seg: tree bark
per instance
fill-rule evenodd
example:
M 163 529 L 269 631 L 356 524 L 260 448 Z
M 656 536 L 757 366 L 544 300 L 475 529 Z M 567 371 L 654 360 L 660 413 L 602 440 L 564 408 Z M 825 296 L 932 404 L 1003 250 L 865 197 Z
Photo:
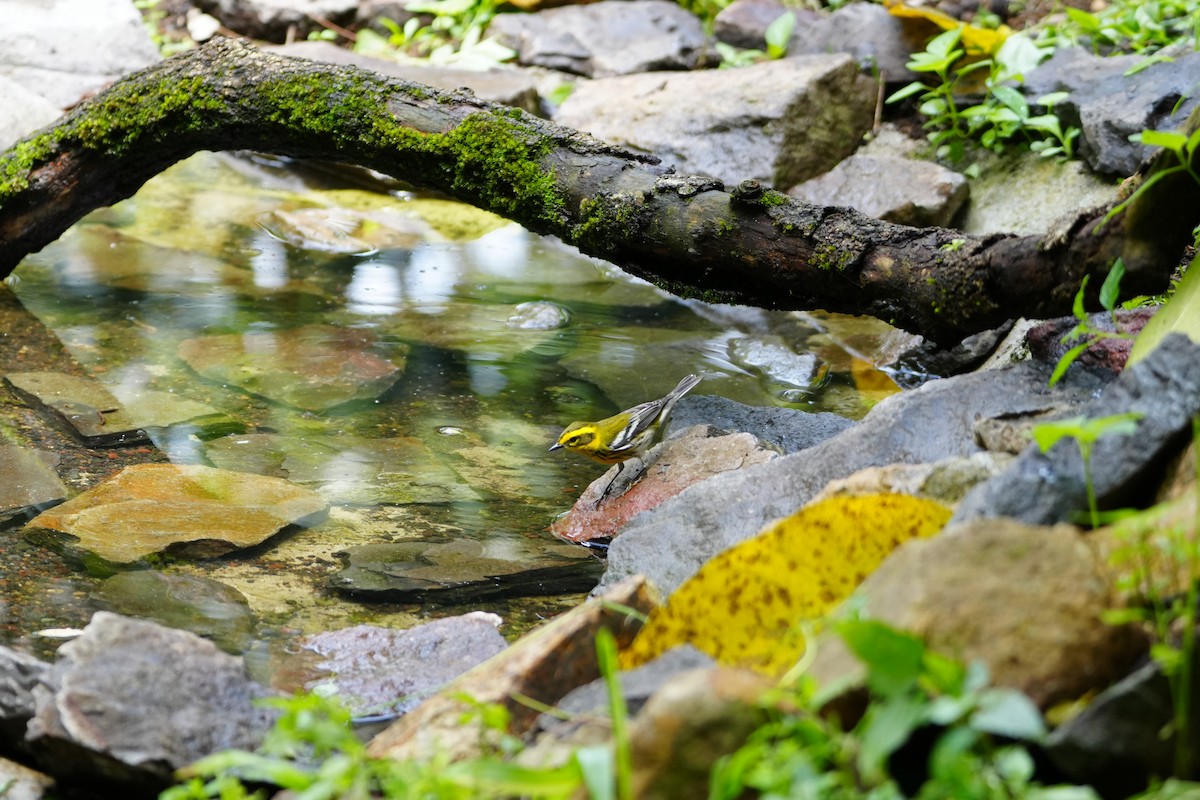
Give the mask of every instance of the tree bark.
M 156 173 L 199 150 L 249 149 L 293 157 L 331 160 L 364 166 L 508 217 L 538 233 L 552 234 L 681 296 L 779 309 L 815 309 L 870 315 L 947 344 L 1017 317 L 1067 314 L 1084 274 L 1103 276 L 1117 256 L 1126 260 L 1128 292 L 1162 291 L 1200 217 L 1200 190 L 1188 175 L 1160 182 L 1138 204 L 1104 224 L 1105 209 L 1093 210 L 1046 236 L 972 235 L 940 228 L 917 229 L 878 221 L 850 209 L 806 205 L 747 181 L 729 192 L 715 180 L 677 174 L 654 161 L 514 109 L 485 103 L 466 91 L 446 92 L 361 70 L 266 54 L 238 40 L 216 39 L 199 48 L 127 77 L 77 107 L 60 121 L 0 154 L 0 278 L 91 210 L 127 198 Z

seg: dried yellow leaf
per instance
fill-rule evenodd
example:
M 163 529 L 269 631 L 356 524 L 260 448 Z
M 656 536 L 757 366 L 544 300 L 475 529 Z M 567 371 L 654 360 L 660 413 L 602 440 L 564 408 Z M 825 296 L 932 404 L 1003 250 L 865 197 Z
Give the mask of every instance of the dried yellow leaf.
M 782 675 L 803 655 L 805 644 L 799 623 L 821 617 L 844 599 L 903 541 L 934 535 L 943 527 L 952 512 L 935 502 L 904 495 L 883 494 L 855 497 L 835 497 L 815 504 L 773 524 L 758 535 L 717 555 L 672 594 L 666 605 L 652 611 L 646 625 L 622 656 L 623 668 L 639 667 L 676 645 L 690 643 L 723 664 L 749 667 L 774 676 Z
M 962 28 L 961 43 L 967 54 L 974 56 L 984 55 L 989 56 L 994 55 L 1012 32 L 1010 28 L 1002 25 L 995 29 L 985 28 L 965 23 L 934 8 L 907 5 L 897 0 L 885 0 L 885 4 L 890 14 L 899 18 L 924 20 L 944 30 Z

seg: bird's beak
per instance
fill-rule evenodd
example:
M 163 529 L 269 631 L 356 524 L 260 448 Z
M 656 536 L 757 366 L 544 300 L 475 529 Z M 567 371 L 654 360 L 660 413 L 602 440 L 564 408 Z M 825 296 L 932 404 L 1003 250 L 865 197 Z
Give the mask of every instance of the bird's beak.
M 549 451 L 554 451 L 560 449 L 564 446 L 560 443 L 556 443 L 549 448 Z

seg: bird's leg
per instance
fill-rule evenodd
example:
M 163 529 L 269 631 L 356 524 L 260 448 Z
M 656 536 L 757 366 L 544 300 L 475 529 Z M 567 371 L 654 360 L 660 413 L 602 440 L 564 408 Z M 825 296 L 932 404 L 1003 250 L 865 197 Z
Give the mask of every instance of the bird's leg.
M 617 471 L 593 506 L 597 509 L 606 497 L 620 475 L 624 467 L 624 462 L 618 462 L 617 467 Z

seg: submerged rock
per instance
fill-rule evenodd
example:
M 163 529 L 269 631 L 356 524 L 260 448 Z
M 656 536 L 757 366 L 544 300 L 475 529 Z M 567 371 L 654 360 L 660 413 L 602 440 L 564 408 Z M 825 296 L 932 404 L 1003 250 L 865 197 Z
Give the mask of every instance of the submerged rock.
M 407 541 L 351 547 L 339 554 L 347 566 L 328 581 L 338 592 L 360 599 L 393 602 L 427 602 L 459 604 L 487 598 L 520 597 L 585 592 L 594 587 L 602 568 L 599 562 L 582 549 L 548 541 L 499 538 L 486 541 L 463 539 L 452 541 Z
M 444 503 L 482 500 L 484 496 L 476 491 L 416 437 L 397 437 L 376 439 L 348 436 L 288 436 L 280 434 L 234 434 L 208 443 L 205 448 L 205 457 L 217 467 L 277 477 L 313 488 L 332 503 L 355 504 L 377 504 Z
M 22 399 L 36 408 L 40 408 L 64 424 L 86 444 L 96 446 L 139 443 L 148 441 L 147 435 L 114 395 L 98 381 L 76 375 L 45 371 L 39 372 L 12 372 L 5 375 L 4 380 Z
M 66 499 L 68 490 L 55 471 L 54 466 L 58 460 L 54 453 L 13 445 L 0 446 L 0 494 L 0 521 L 34 509 L 58 503 Z
M 98 558 L 110 564 L 127 565 L 156 554 L 206 558 L 260 543 L 289 525 L 309 522 L 326 511 L 329 504 L 315 492 L 277 479 L 195 465 L 146 464 L 128 467 L 109 480 L 28 522 L 26 534 L 85 560 Z
M 474 611 L 463 615 L 441 619 L 404 630 L 364 625 L 306 636 L 295 644 L 324 658 L 313 669 L 319 676 L 305 682 L 304 690 L 335 694 L 357 717 L 395 717 L 407 712 L 459 675 L 505 649 L 507 643 L 497 630 L 502 620 L 496 614 Z
M 53 764 L 56 778 L 124 788 L 126 795 L 165 788 L 172 780 L 174 771 L 204 756 L 231 748 L 254 749 L 280 712 L 255 703 L 274 693 L 247 679 L 242 661 L 218 650 L 214 644 L 192 634 L 99 611 L 78 638 L 60 647 L 58 659 L 36 692 L 36 714 L 29 724 L 28 740 L 42 763 Z
M 758 373 L 767 381 L 796 389 L 814 390 L 828 375 L 828 365 L 812 352 L 796 352 L 783 337 L 769 334 L 733 338 L 729 343 L 728 349 L 730 360 L 735 364 L 751 372 Z
M 206 379 L 236 387 L 253 394 L 309 411 L 324 411 L 347 402 L 376 398 L 395 383 L 403 373 L 409 346 L 401 343 L 388 343 L 385 356 L 375 354 L 382 347 L 368 331 L 321 325 L 309 325 L 292 329 L 205 336 L 184 340 L 179 347 L 180 357 L 194 370 Z
M 92 596 L 107 609 L 124 615 L 152 620 L 169 627 L 188 631 L 212 641 L 227 652 L 238 653 L 243 651 L 254 629 L 254 616 L 244 595 L 236 589 L 221 582 L 200 576 L 167 573 L 155 570 L 118 573 L 107 579 L 93 591 Z

